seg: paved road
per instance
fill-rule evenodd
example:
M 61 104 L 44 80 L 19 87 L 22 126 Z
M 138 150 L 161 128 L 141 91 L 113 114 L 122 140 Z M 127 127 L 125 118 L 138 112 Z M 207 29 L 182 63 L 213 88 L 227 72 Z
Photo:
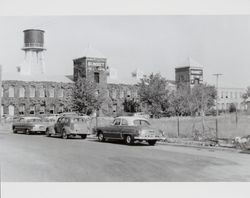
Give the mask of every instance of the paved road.
M 43 181 L 66 182 L 73 182 L 122 181 L 218 181 L 250 181 L 250 155 L 232 152 L 171 146 L 161 145 L 151 146 L 139 144 L 132 146 L 128 146 L 118 143 L 100 143 L 93 139 L 73 139 L 65 140 L 58 138 L 50 138 L 40 135 L 27 135 L 6 133 L 0 132 L 0 158 L 2 177 L 2 181 Z

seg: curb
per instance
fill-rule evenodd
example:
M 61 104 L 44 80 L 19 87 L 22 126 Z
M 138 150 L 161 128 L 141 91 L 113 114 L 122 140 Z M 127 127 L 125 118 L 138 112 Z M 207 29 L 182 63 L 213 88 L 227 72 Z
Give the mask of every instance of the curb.
M 217 146 L 217 147 L 215 146 L 211 147 L 213 146 L 208 147 L 210 146 L 204 146 L 190 145 L 184 144 L 174 143 L 160 142 L 156 142 L 159 144 L 169 146 L 183 147 L 187 147 L 201 149 L 214 150 L 223 151 L 234 152 L 238 152 L 240 151 L 234 148 L 223 147 Z

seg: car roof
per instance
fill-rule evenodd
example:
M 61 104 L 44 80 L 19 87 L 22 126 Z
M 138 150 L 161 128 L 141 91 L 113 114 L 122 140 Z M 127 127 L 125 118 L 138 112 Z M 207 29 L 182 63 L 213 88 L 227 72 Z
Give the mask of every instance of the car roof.
M 149 121 L 146 119 L 141 117 L 133 116 L 118 116 L 120 117 L 116 117 L 115 119 L 122 118 L 120 119 L 125 119 L 132 122 L 135 120 L 142 120 Z
M 90 118 L 90 116 L 86 116 L 72 115 L 65 115 L 60 117 L 71 118 Z
M 40 119 L 42 118 L 36 117 L 22 117 L 20 118 L 29 119 Z

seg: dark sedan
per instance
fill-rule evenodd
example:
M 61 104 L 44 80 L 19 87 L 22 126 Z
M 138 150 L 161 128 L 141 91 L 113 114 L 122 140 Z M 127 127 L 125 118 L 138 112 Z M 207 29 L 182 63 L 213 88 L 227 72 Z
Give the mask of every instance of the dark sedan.
M 147 119 L 142 118 L 138 117 L 128 117 L 122 116 L 124 117 L 117 117 L 110 126 L 101 127 L 97 127 L 94 131 L 96 134 L 98 138 L 98 140 L 102 142 L 109 139 L 116 140 L 124 140 L 125 143 L 129 145 L 134 143 L 136 141 L 146 141 L 151 145 L 155 145 L 156 142 L 160 140 L 164 140 L 163 132 L 159 130 L 155 129 L 150 126 L 150 124 Z

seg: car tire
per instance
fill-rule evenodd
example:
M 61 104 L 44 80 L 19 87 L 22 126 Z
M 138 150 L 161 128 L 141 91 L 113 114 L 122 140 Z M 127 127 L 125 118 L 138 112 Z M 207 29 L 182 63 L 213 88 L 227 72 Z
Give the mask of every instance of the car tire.
M 103 132 L 99 132 L 98 135 L 98 141 L 102 142 L 106 141 L 105 140 Z
M 85 134 L 81 135 L 80 135 L 82 139 L 86 139 L 87 137 L 87 135 Z
M 149 145 L 154 146 L 155 145 L 157 141 L 155 140 L 149 140 L 148 143 Z
M 28 128 L 27 130 L 26 128 L 25 133 L 26 135 L 30 135 L 31 134 Z
M 131 135 L 127 135 L 126 137 L 125 135 L 125 141 L 124 139 L 125 143 L 125 144 L 130 145 L 132 145 L 134 142 L 134 140 Z
M 17 131 L 14 127 L 13 129 L 13 133 L 16 134 L 17 132 Z
M 51 136 L 50 132 L 51 131 L 47 128 L 45 132 L 45 134 L 48 138 L 49 137 Z
M 63 130 L 62 134 L 62 138 L 65 139 L 69 138 L 68 137 L 68 136 L 65 130 Z

